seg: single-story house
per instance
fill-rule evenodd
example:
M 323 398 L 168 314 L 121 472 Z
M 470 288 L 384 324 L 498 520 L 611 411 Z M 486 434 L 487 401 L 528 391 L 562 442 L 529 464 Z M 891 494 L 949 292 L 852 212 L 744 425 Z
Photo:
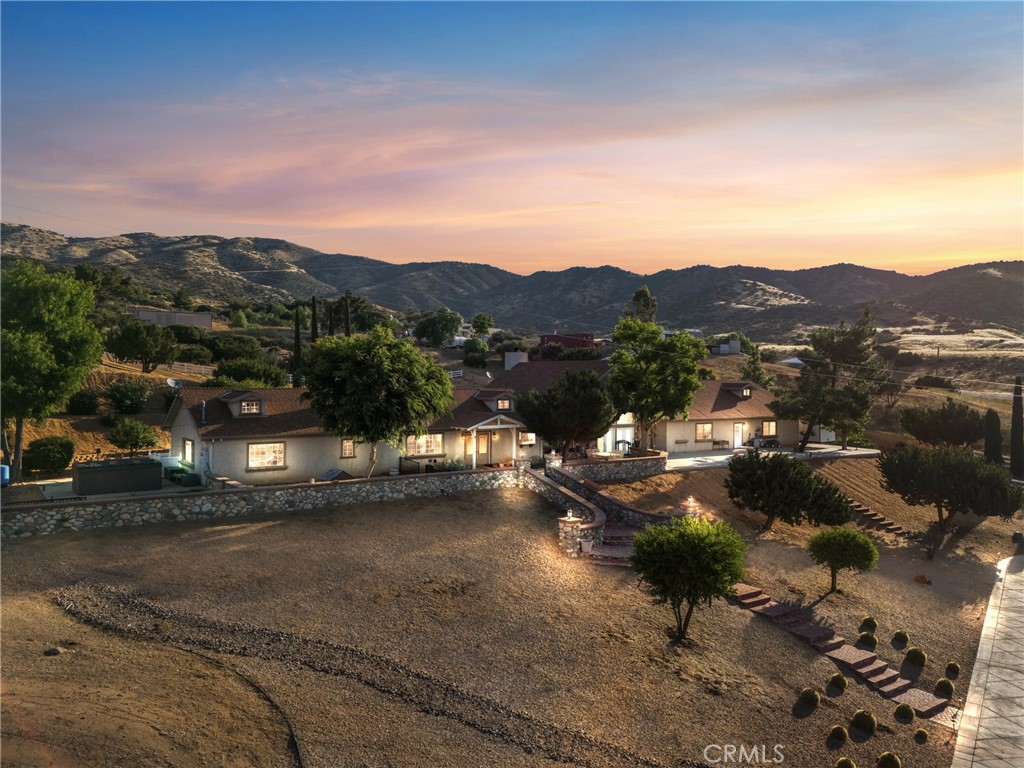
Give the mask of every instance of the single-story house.
M 428 434 L 420 438 L 408 438 L 405 454 L 408 459 L 426 464 L 455 459 L 461 459 L 467 468 L 476 468 L 486 465 L 513 465 L 517 460 L 541 457 L 543 448 L 542 437 L 529 431 L 516 411 L 517 395 L 532 389 L 544 391 L 567 371 L 593 370 L 600 378 L 609 371 L 608 362 L 601 360 L 571 361 L 525 361 L 525 354 L 520 357 L 510 353 L 506 358 L 512 366 L 483 388 L 455 389 L 456 403 L 451 413 L 430 425 Z
M 784 446 L 792 446 L 799 441 L 800 433 L 798 421 L 778 420 L 767 405 L 776 398 L 772 392 L 752 382 L 732 381 L 705 381 L 696 393 L 686 420 L 663 421 L 655 426 L 655 447 L 671 454 L 712 450 L 743 448 L 747 442 L 756 438 L 777 440 Z
M 368 465 L 370 445 L 324 433 L 319 418 L 302 396 L 306 390 L 299 388 L 239 389 L 186 387 L 179 391 L 163 424 L 171 433 L 170 455 L 178 457 L 182 465 L 199 475 L 204 485 L 209 485 L 214 477 L 223 477 L 249 485 L 304 482 L 334 474 L 339 470 L 353 476 L 364 476 Z M 375 473 L 380 474 L 398 466 L 398 450 L 382 443 L 378 448 Z

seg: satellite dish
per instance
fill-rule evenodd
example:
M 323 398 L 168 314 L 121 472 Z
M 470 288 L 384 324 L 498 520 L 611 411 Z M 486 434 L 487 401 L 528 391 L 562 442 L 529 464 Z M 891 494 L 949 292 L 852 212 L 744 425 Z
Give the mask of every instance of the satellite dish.
M 169 378 L 165 380 L 169 386 L 176 389 L 181 388 L 182 384 L 182 381 L 175 378 Z
M 493 379 L 493 377 L 492 373 L 488 371 L 487 373 L 486 371 L 486 377 L 489 379 Z

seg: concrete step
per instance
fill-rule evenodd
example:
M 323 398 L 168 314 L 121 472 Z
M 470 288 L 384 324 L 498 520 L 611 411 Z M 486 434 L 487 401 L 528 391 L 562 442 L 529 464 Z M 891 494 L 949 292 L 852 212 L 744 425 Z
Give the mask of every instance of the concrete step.
M 857 673 L 862 677 L 866 679 L 873 678 L 887 670 L 888 670 L 888 664 L 881 660 L 877 659 L 873 662 L 857 670 Z
M 615 566 L 629 568 L 630 564 L 627 558 L 614 555 L 605 555 L 598 553 L 589 553 L 581 555 L 581 560 L 593 564 Z
M 874 688 L 878 689 L 891 684 L 899 679 L 899 675 L 897 671 L 887 667 L 885 671 L 874 676 L 867 680 L 868 684 Z
M 737 599 L 741 600 L 745 598 L 755 597 L 763 595 L 763 590 L 751 585 L 741 583 L 737 583 L 734 587 L 734 594 Z
M 837 649 L 846 643 L 846 639 L 838 635 L 833 635 L 833 636 L 825 639 L 811 642 L 811 645 L 821 652 L 824 653 Z
M 858 649 L 849 644 L 846 644 L 834 650 L 826 652 L 825 655 L 833 660 L 843 662 L 855 670 L 866 666 L 877 660 L 877 655 L 872 652 Z
M 750 598 L 737 599 L 737 602 L 742 606 L 749 609 L 767 604 L 771 599 L 766 595 L 762 593 L 761 595 Z
M 791 607 L 774 601 L 770 601 L 763 605 L 754 607 L 750 610 L 769 619 L 775 619 L 790 614 L 795 610 Z
M 819 642 L 827 640 L 835 636 L 834 630 L 814 623 L 805 621 L 797 624 L 785 627 L 790 632 L 812 643 L 816 641 Z
M 913 685 L 912 681 L 897 677 L 895 681 L 879 687 L 876 689 L 879 693 L 888 698 L 892 698 L 910 689 Z
M 949 700 L 919 689 L 912 688 L 892 698 L 895 702 L 912 706 L 919 717 L 930 718 L 946 709 L 949 705 Z
M 801 624 L 807 623 L 807 618 L 794 608 L 791 613 L 786 614 L 772 618 L 773 622 L 781 627 L 788 629 Z

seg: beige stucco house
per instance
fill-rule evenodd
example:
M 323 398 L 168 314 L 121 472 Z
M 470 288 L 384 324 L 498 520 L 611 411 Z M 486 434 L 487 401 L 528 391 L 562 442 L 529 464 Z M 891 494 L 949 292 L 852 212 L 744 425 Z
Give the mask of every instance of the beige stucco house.
M 178 457 L 182 465 L 199 475 L 204 485 L 216 483 L 215 478 L 225 478 L 249 485 L 260 485 L 300 482 L 332 476 L 364 476 L 368 465 L 370 446 L 322 432 L 317 414 L 302 397 L 305 389 L 295 388 L 253 389 L 181 388 L 164 422 L 171 434 L 170 455 Z M 375 474 L 385 473 L 398 466 L 398 451 L 390 446 L 379 444 Z

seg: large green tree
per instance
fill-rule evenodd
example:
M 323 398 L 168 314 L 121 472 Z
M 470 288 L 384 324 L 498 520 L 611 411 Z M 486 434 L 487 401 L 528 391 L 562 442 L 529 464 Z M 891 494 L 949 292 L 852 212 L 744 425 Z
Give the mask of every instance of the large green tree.
M 744 578 L 744 560 L 745 544 L 741 536 L 724 522 L 711 522 L 696 518 L 675 518 L 668 525 L 652 525 L 634 538 L 634 551 L 630 561 L 644 588 L 660 603 L 669 603 L 676 620 L 676 635 L 680 641 L 685 640 L 694 608 L 701 604 L 710 605 L 715 598 L 724 598 L 733 593 L 735 584 Z
M 327 337 L 312 345 L 305 373 L 308 390 L 305 396 L 319 415 L 325 431 L 371 445 L 367 476 L 372 474 L 377 461 L 377 443 L 386 443 L 398 447 L 406 434 L 422 435 L 430 424 L 453 405 L 452 383 L 447 373 L 418 352 L 408 340 L 395 338 L 389 329 L 379 326 L 372 329 L 368 335 L 345 338 Z
M 941 444 L 966 446 L 975 443 L 984 436 L 983 416 L 969 405 L 947 398 L 945 403 L 939 408 L 904 408 L 901 412 L 901 425 L 903 430 L 921 442 L 933 445 Z
M 460 314 L 446 307 L 441 307 L 440 309 L 426 316 L 417 323 L 414 330 L 416 338 L 425 339 L 432 347 L 442 347 L 446 341 L 457 335 L 463 324 L 463 319 Z
M 494 319 L 490 314 L 482 313 L 478 313 L 472 318 L 471 323 L 475 333 L 482 336 L 488 334 L 494 325 Z
M 523 419 L 528 429 L 540 435 L 551 445 L 558 445 L 563 454 L 569 444 L 586 444 L 606 433 L 618 417 L 618 412 L 596 373 L 590 370 L 566 372 L 543 392 L 529 390 L 518 397 L 515 410 Z
M 92 288 L 68 274 L 49 274 L 40 266 L 26 262 L 17 262 L 5 267 L 0 288 L 1 319 L 0 324 L 0 415 L 5 429 L 10 421 L 15 424 L 15 438 L 10 463 L 12 481 L 20 481 L 25 419 L 45 419 L 62 406 L 81 386 L 89 372 L 99 363 L 102 356 L 102 336 L 90 320 L 94 304 Z
M 839 570 L 867 571 L 876 568 L 878 560 L 878 551 L 869 537 L 852 529 L 840 527 L 833 527 L 812 536 L 807 543 L 807 550 L 814 562 L 829 569 L 831 576 L 830 594 L 837 591 L 837 574 Z
M 748 509 L 766 516 L 762 531 L 768 531 L 777 519 L 795 526 L 806 520 L 815 525 L 841 525 L 852 518 L 852 504 L 834 483 L 814 473 L 806 461 L 789 457 L 782 453 L 765 453 L 753 450 L 733 457 L 729 463 L 729 471 L 724 483 L 730 499 L 741 509 Z
M 143 373 L 150 373 L 160 365 L 167 365 L 175 360 L 178 350 L 175 331 L 125 315 L 108 335 L 105 346 L 108 352 L 119 361 L 139 363 Z
M 685 418 L 700 383 L 697 364 L 708 354 L 703 342 L 684 332 L 665 337 L 661 328 L 653 323 L 629 316 L 622 316 L 615 327 L 614 342 L 619 346 L 610 357 L 612 369 L 609 375 L 609 388 L 613 401 L 620 412 L 631 412 L 640 431 L 640 438 L 644 446 L 650 448 L 653 444 L 653 426 L 663 419 Z
M 358 325 L 366 325 L 359 322 L 373 311 L 373 305 L 364 298 L 353 293 L 352 289 L 347 289 L 344 295 L 335 302 L 332 307 L 332 316 L 336 315 L 340 319 L 343 332 L 346 337 L 352 336 Z
M 1010 474 L 1004 467 L 986 462 L 983 458 L 961 447 L 946 445 L 929 448 L 907 445 L 902 445 L 880 456 L 878 461 L 883 477 L 882 484 L 885 489 L 900 496 L 907 504 L 935 506 L 939 529 L 944 530 L 949 519 L 958 513 L 971 513 L 985 516 L 994 515 L 1009 518 L 1021 507 L 1022 488 L 1012 482 Z
M 754 345 L 751 354 L 749 355 L 740 372 L 740 376 L 742 379 L 756 383 L 762 387 L 769 389 L 775 386 L 776 378 L 764 368 L 759 345 Z
M 769 406 L 779 419 L 804 421 L 807 427 L 796 450 L 804 452 L 815 428 L 820 425 L 836 430 L 845 449 L 850 435 L 855 434 L 866 422 L 872 400 L 888 376 L 888 371 L 873 351 L 874 324 L 870 309 L 865 309 L 861 317 L 851 327 L 842 322 L 836 327 L 820 327 L 810 333 L 810 349 L 799 350 L 798 355 L 804 363 L 795 386 L 778 392 L 777 397 Z
M 644 322 L 653 323 L 657 323 L 657 300 L 646 284 L 639 287 L 634 293 L 630 302 L 625 305 L 623 309 L 623 315 L 627 317 L 631 317 Z

